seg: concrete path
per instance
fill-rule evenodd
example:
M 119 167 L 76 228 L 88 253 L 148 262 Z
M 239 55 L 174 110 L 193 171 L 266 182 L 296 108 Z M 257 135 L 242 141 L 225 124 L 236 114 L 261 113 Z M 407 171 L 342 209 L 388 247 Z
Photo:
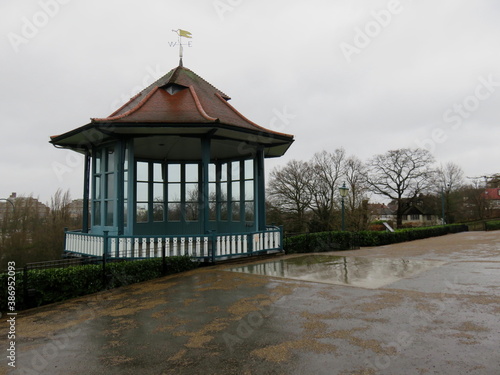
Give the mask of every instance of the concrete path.
M 375 289 L 263 276 L 226 271 L 235 264 L 203 268 L 183 274 L 134 285 L 24 312 L 17 317 L 17 368 L 11 374 L 86 375 L 249 374 L 407 375 L 436 374 L 499 375 L 500 369 L 500 231 L 464 233 L 394 245 L 330 254 L 353 257 L 428 261 L 432 266 L 418 273 Z M 0 375 L 7 372 L 6 359 L 1 359 Z M 1 325 L 2 333 L 6 328 L 4 316 Z

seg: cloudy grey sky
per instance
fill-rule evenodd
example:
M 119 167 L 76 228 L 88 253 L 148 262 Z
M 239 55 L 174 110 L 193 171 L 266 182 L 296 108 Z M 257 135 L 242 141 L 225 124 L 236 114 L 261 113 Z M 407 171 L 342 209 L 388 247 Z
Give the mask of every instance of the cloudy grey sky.
M 268 170 L 292 159 L 307 160 L 317 151 L 344 147 L 348 153 L 365 160 L 376 154 L 403 147 L 422 147 L 431 150 L 439 163 L 455 162 L 463 168 L 467 176 L 479 176 L 500 172 L 500 5 L 494 0 L 265 0 L 143 0 L 25 0 L 0 3 L 0 176 L 0 197 L 5 198 L 12 192 L 37 196 L 47 202 L 58 188 L 70 189 L 73 199 L 82 195 L 82 159 L 70 151 L 54 149 L 48 138 L 88 123 L 90 118 L 108 116 L 120 103 L 178 65 L 178 48 L 169 46 L 178 39 L 171 29 L 184 29 L 192 32 L 191 46 L 185 46 L 184 65 L 233 98 L 231 103 L 250 119 L 263 126 L 295 135 L 296 140 L 284 158 L 268 161 Z

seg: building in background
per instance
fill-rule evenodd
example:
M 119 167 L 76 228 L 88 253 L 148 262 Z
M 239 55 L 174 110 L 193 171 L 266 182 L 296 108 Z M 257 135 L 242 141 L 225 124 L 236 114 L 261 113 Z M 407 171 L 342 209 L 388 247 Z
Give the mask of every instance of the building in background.
M 30 196 L 26 197 L 18 197 L 16 192 L 14 192 L 5 200 L 0 200 L 0 221 L 3 221 L 8 216 L 13 214 L 13 210 L 17 208 L 19 210 L 22 208 L 24 212 L 28 211 L 31 213 L 36 213 L 36 216 L 43 219 L 49 216 L 50 210 L 48 206 L 41 202 L 36 198 Z

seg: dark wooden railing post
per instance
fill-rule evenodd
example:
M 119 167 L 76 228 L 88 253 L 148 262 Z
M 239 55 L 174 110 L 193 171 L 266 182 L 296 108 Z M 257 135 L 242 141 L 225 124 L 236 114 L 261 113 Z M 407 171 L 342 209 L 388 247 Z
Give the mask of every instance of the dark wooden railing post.
M 102 269 L 102 277 L 104 289 L 108 287 L 108 281 L 106 269 L 106 265 L 108 252 L 108 231 L 104 231 L 103 234 L 103 245 L 102 264 L 103 264 Z
M 256 232 L 252 232 L 248 235 L 247 239 L 248 245 L 248 252 L 250 255 L 251 257 L 253 254 L 253 243 L 254 243 L 253 239 Z
M 30 304 L 29 305 L 28 298 L 28 267 L 26 264 L 23 269 L 23 308 L 28 308 Z
M 69 227 L 64 227 L 64 232 L 63 247 L 63 251 L 66 251 L 67 250 L 66 245 L 67 241 L 66 243 L 66 239 L 68 228 Z
M 215 254 L 216 250 L 216 236 L 214 231 L 209 231 L 210 233 L 211 238 L 212 250 L 211 256 L 212 258 L 212 263 L 215 264 L 216 262 L 216 258 Z
M 280 251 L 283 252 L 284 252 L 284 229 L 283 225 L 280 225 L 279 228 L 280 234 L 279 239 L 280 237 Z

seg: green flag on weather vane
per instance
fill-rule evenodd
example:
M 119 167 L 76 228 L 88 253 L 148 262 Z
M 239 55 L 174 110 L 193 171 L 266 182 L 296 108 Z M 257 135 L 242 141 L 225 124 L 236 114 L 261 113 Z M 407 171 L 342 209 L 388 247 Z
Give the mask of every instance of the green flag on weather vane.
M 183 66 L 183 60 L 182 62 L 183 54 L 183 46 L 181 41 L 181 37 L 192 39 L 192 35 L 191 32 L 185 30 L 179 29 L 176 30 L 173 30 L 171 31 L 176 32 L 179 38 L 179 52 L 180 62 L 180 66 Z

